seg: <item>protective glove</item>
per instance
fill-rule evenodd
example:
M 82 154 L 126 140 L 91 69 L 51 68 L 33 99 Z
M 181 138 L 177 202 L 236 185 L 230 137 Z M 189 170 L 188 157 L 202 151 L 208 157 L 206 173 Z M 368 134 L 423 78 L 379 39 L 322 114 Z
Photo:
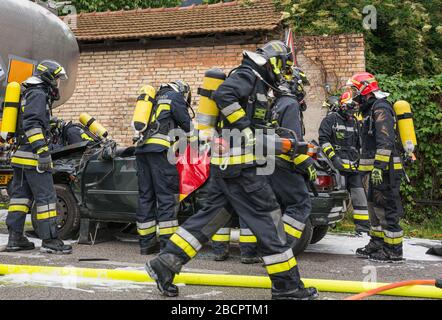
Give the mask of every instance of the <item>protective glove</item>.
M 342 160 L 337 156 L 336 156 L 331 159 L 334 167 L 335 167 L 335 169 L 340 171 L 344 170 L 344 168 Z
M 315 167 L 314 168 L 314 164 L 312 164 L 308 166 L 307 169 L 309 181 L 313 182 L 316 181 L 317 177 L 317 171 Z
M 317 176 L 317 172 L 314 164 L 315 164 L 314 160 L 310 157 L 306 155 L 298 155 L 295 159 L 295 167 L 304 175 L 312 182 L 316 180 Z
M 374 168 L 371 173 L 371 181 L 374 186 L 376 186 L 380 185 L 383 181 L 383 174 L 382 170 L 378 168 Z
M 52 160 L 51 156 L 49 152 L 42 152 L 38 157 L 38 161 L 37 172 L 39 173 L 43 173 L 52 169 Z
M 256 143 L 256 139 L 253 132 L 250 128 L 246 128 L 241 131 L 241 132 L 244 137 L 245 137 L 245 147 L 253 147 Z

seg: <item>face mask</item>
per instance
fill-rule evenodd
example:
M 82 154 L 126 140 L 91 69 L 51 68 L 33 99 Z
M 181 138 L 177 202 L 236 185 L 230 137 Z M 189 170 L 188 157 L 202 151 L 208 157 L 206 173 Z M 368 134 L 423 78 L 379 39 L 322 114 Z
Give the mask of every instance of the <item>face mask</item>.
M 49 93 L 50 97 L 50 98 L 53 102 L 56 101 L 60 100 L 60 96 L 59 89 L 57 88 L 52 87 Z

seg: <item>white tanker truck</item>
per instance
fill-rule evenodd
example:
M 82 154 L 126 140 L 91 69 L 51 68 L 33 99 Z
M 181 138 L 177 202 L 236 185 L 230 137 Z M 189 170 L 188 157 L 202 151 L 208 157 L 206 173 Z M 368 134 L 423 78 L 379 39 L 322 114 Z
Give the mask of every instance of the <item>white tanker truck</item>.
M 54 106 L 59 106 L 66 102 L 72 95 L 75 89 L 79 55 L 79 48 L 75 36 L 68 26 L 58 17 L 46 9 L 28 0 L 0 0 L 0 102 L 2 107 L 5 99 L 12 94 L 6 95 L 6 87 L 12 83 L 20 84 L 32 75 L 38 62 L 45 59 L 52 59 L 62 64 L 67 72 L 69 79 L 63 82 L 60 89 L 61 98 Z M 7 143 L 0 145 L 0 188 L 4 187 L 12 177 L 8 163 L 10 147 Z M 2 111 L 7 108 L 1 108 L 1 122 L 12 122 L 10 115 Z M 18 85 L 13 84 L 17 90 Z
M 38 62 L 44 59 L 54 59 L 63 65 L 68 73 L 69 79 L 62 84 L 61 91 L 61 98 L 57 105 L 65 103 L 74 93 L 79 56 L 79 48 L 75 36 L 68 26 L 58 17 L 46 9 L 28 0 L 0 0 L 0 101 L 4 96 L 6 87 L 8 83 L 15 81 L 20 83 L 32 75 L 34 68 Z

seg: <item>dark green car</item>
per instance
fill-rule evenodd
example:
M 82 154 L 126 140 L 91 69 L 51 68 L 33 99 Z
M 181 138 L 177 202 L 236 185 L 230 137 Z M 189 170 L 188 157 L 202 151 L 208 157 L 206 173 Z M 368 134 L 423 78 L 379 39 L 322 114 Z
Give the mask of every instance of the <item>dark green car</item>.
M 119 223 L 126 224 L 135 223 L 135 219 L 138 199 L 136 165 L 133 147 L 123 148 L 117 148 L 115 143 L 108 141 L 104 146 L 96 147 L 88 147 L 85 142 L 66 147 L 53 154 L 55 169 L 54 179 L 58 196 L 58 207 L 60 235 L 64 238 L 76 237 L 80 231 L 80 243 L 90 243 L 90 236 L 96 233 L 97 221 L 102 225 L 108 223 Z M 321 240 L 327 232 L 328 228 L 343 219 L 346 203 L 349 197 L 347 192 L 341 184 L 341 179 L 338 173 L 332 170 L 326 159 L 319 154 L 316 162 L 318 170 L 318 176 L 312 194 L 312 213 L 302 238 L 295 251 L 302 252 L 309 243 L 315 243 Z M 182 202 L 179 217 L 180 223 L 196 212 L 204 192 L 197 191 Z

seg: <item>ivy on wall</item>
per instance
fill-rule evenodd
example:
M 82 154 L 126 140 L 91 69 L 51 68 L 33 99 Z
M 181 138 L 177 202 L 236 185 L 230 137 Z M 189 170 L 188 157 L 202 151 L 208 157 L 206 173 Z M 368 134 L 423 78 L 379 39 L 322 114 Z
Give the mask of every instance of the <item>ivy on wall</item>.
M 363 33 L 366 41 L 367 70 L 375 74 L 400 74 L 414 78 L 434 75 L 442 73 L 442 0 L 419 0 L 409 1 L 385 0 L 275 0 L 278 9 L 284 12 L 285 21 L 289 24 L 298 35 L 314 35 L 352 33 Z M 367 30 L 362 26 L 364 21 L 374 28 Z
M 416 79 L 411 81 L 401 76 L 395 76 L 379 75 L 378 78 L 382 90 L 392 93 L 389 99 L 393 102 L 400 100 L 407 100 L 412 106 L 413 117 L 417 136 L 418 146 L 416 151 L 417 161 L 407 167 L 406 171 L 411 180 L 411 184 L 403 183 L 401 187 L 401 191 L 403 198 L 408 219 L 415 222 L 421 222 L 427 219 L 431 219 L 438 215 L 442 218 L 442 210 L 436 210 L 436 207 L 417 205 L 416 200 L 438 201 L 442 201 L 442 103 L 442 75 L 438 75 L 434 77 Z

